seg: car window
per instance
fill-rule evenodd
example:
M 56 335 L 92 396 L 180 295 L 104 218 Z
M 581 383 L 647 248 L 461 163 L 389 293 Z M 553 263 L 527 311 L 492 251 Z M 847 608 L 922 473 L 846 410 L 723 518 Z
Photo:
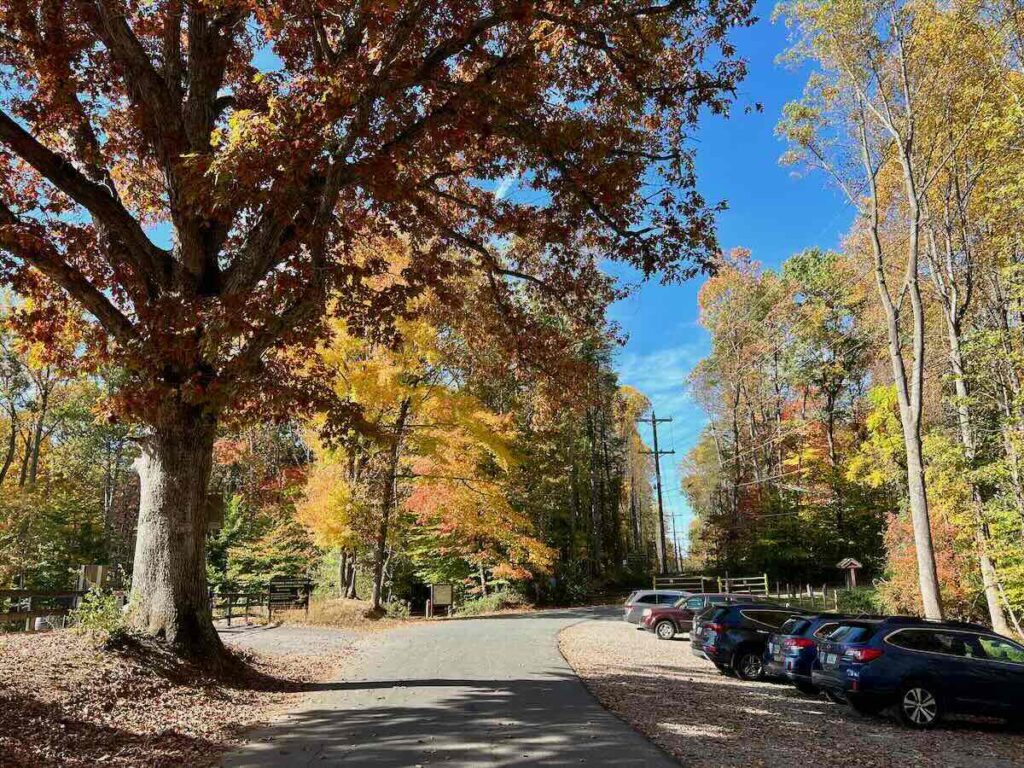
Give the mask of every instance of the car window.
M 813 632 L 813 636 L 819 639 L 823 639 L 827 637 L 839 627 L 838 622 L 826 622 L 821 625 Z
M 806 630 L 810 623 L 808 620 L 800 618 L 793 617 L 784 622 L 780 630 L 781 634 L 790 635 L 800 635 Z
M 988 636 L 982 636 L 977 638 L 986 658 L 996 661 L 1018 664 L 1024 664 L 1024 647 L 1005 639 Z
M 657 603 L 662 604 L 671 605 L 677 600 L 679 596 L 671 594 L 659 594 Z
M 977 641 L 977 636 L 970 634 L 951 632 L 935 632 L 935 640 L 940 648 L 939 652 L 950 655 L 969 658 L 981 658 L 985 655 Z
M 685 600 L 685 607 L 694 611 L 698 610 L 704 606 L 704 600 L 703 596 L 694 596 L 696 597 L 691 597 Z
M 845 643 L 857 643 L 866 641 L 873 634 L 874 628 L 863 625 L 841 624 L 827 637 L 831 641 Z
M 657 595 L 651 594 L 646 594 L 638 598 L 636 602 L 638 603 L 651 604 L 657 602 Z
M 725 616 L 730 610 L 728 607 L 720 606 L 716 606 L 702 612 L 700 616 L 703 622 L 711 623 L 719 620 Z
M 907 629 L 898 631 L 887 638 L 887 642 L 898 647 L 910 650 L 933 652 L 943 652 L 943 646 L 939 641 L 935 632 L 930 630 L 914 629 Z

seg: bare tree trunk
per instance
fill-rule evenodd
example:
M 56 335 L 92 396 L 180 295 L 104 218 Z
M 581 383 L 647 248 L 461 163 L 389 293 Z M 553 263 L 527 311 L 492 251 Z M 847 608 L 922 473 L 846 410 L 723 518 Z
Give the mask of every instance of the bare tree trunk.
M 36 421 L 32 443 L 31 458 L 28 470 L 28 477 L 27 481 L 30 486 L 36 483 L 41 444 L 43 438 L 44 424 L 48 409 L 49 399 L 49 390 L 44 388 L 41 393 L 41 399 L 40 410 Z
M 381 517 L 375 543 L 373 570 L 373 583 L 371 599 L 371 610 L 379 610 L 381 605 L 384 571 L 391 510 L 395 501 L 396 478 L 401 454 L 401 445 L 406 421 L 411 403 L 411 399 L 407 398 L 402 401 L 396 421 L 392 442 L 389 453 L 382 496 Z
M 7 448 L 3 464 L 0 468 L 0 485 L 1 487 L 11 466 L 16 453 L 18 429 L 17 412 L 13 406 L 9 409 L 10 425 Z
M 347 576 L 347 585 L 344 596 L 348 599 L 358 600 L 356 579 L 357 575 L 356 558 L 356 553 L 353 552 L 350 559 Z
M 153 427 L 155 433 L 141 442 L 141 453 L 135 464 L 141 483 L 140 506 L 132 582 L 131 621 L 136 628 L 167 641 L 180 653 L 194 657 L 217 658 L 224 650 L 213 625 L 208 602 L 205 562 L 206 501 L 211 469 L 216 419 L 185 408 L 176 408 Z
M 347 585 L 348 567 L 348 554 L 347 550 L 341 549 L 339 552 L 338 579 L 338 592 L 339 596 L 344 597 Z
M 876 282 L 885 317 L 890 360 L 899 403 L 901 425 L 903 433 L 907 468 L 908 497 L 913 527 L 920 588 L 925 617 L 941 620 L 943 614 L 932 540 L 923 462 L 920 424 L 922 412 L 922 384 L 924 360 L 924 315 L 918 275 L 920 216 L 910 168 L 904 162 L 904 175 L 908 190 L 909 221 L 907 265 L 902 289 L 910 299 L 912 307 L 912 369 L 908 377 L 902 349 L 900 307 L 894 304 L 887 282 L 884 253 L 879 234 L 880 221 L 876 183 L 877 172 L 870 159 L 865 129 L 861 128 L 861 139 L 869 187 L 869 228 Z
M 998 573 L 989 552 L 989 535 L 980 488 L 972 475 L 970 479 L 975 520 L 975 537 L 986 602 L 993 628 L 999 634 L 1010 635 L 1010 630 L 1000 601 Z M 965 379 L 958 325 L 947 314 L 950 360 L 953 371 L 957 402 L 956 407 L 961 441 L 969 467 L 973 472 L 977 452 L 968 397 L 969 393 Z

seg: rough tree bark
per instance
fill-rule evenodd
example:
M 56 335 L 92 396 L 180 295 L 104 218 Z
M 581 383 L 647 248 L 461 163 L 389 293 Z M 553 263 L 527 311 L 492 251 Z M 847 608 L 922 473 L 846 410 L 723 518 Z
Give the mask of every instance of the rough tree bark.
M 153 434 L 140 441 L 141 453 L 135 464 L 141 483 L 140 506 L 131 595 L 131 624 L 148 634 L 164 639 L 183 655 L 213 659 L 219 658 L 224 649 L 214 628 L 208 602 L 205 562 L 206 501 L 211 469 L 216 419 L 192 409 L 175 408 L 154 426 Z

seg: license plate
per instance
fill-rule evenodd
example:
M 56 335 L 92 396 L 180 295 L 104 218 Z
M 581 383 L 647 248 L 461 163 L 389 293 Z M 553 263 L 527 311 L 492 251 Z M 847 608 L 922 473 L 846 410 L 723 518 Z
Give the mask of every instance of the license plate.
M 824 664 L 828 666 L 834 666 L 837 661 L 837 654 L 833 653 L 826 653 L 824 660 Z

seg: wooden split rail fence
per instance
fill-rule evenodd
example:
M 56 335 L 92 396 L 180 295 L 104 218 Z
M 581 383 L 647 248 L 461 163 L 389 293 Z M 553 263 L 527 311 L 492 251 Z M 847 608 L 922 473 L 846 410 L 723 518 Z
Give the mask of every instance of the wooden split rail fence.
M 653 585 L 654 589 L 673 589 L 696 593 L 734 593 L 754 595 L 772 600 L 787 606 L 823 610 L 838 610 L 839 593 L 844 587 L 825 584 L 817 586 L 809 584 L 785 584 L 778 581 L 771 583 L 767 575 L 738 577 L 702 575 L 672 574 L 656 576 Z
M 33 631 L 36 618 L 60 619 L 61 626 L 65 622 L 67 616 L 77 603 L 78 599 L 85 595 L 87 591 L 75 590 L 56 590 L 0 589 L 0 624 L 25 621 L 25 631 Z
M 313 581 L 307 579 L 276 578 L 271 580 L 266 592 L 242 592 L 210 593 L 210 608 L 214 619 L 225 619 L 229 627 L 234 619 L 245 619 L 247 623 L 253 617 L 265 617 L 270 621 L 275 610 L 303 609 L 308 613 Z

